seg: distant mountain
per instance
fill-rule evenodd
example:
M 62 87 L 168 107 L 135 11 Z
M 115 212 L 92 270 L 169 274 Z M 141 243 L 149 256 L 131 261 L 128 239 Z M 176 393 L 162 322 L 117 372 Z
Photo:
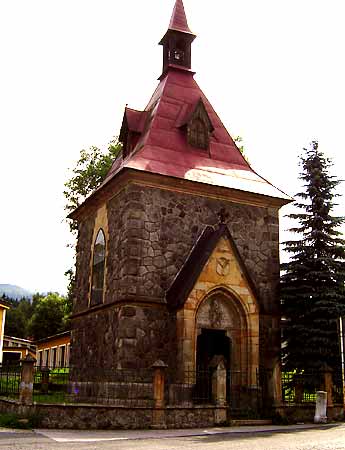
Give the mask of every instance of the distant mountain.
M 0 297 L 4 294 L 8 297 L 14 299 L 20 299 L 24 297 L 31 299 L 32 299 L 33 293 L 21 287 L 9 284 L 0 284 Z

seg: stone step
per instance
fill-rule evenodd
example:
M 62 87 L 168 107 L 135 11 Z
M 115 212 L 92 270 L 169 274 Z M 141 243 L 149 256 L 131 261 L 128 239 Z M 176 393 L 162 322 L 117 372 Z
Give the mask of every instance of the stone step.
M 257 426 L 272 425 L 272 420 L 268 419 L 233 419 L 230 421 L 231 425 L 232 426 Z

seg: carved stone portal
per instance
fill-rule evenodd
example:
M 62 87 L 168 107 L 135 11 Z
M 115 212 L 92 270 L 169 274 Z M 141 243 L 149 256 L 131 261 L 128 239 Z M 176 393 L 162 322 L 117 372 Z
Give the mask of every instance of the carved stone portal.
M 233 323 L 234 315 L 231 307 L 228 303 L 227 299 L 221 296 L 215 295 L 204 301 L 200 307 L 197 316 L 197 326 L 199 329 L 204 328 L 211 328 L 227 330 L 234 327 L 234 321 Z M 238 312 L 236 310 L 235 317 L 238 316 Z
M 198 309 L 196 320 L 196 336 L 199 336 L 207 330 L 215 330 L 216 333 L 224 332 L 224 338 L 230 339 L 229 354 L 224 355 L 229 364 L 229 368 L 233 370 L 240 370 L 245 372 L 247 369 L 248 345 L 248 326 L 243 307 L 238 299 L 229 295 L 224 294 L 221 292 L 217 292 L 205 299 Z M 219 353 L 218 349 L 214 349 L 208 348 L 209 357 L 224 353 Z M 210 347 L 212 342 L 222 342 L 221 338 L 212 340 L 211 335 L 206 346 Z M 205 357 L 197 354 L 196 360 L 200 363 L 200 359 Z

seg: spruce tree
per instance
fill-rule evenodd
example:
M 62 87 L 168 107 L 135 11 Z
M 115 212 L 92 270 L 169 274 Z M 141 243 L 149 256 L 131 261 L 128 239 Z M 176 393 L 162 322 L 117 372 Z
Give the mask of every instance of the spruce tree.
M 339 226 L 344 222 L 345 218 L 330 215 L 334 206 L 335 190 L 340 181 L 329 173 L 332 163 L 318 148 L 318 143 L 314 141 L 300 158 L 301 173 L 299 178 L 304 182 L 304 190 L 295 196 L 299 199 L 295 203 L 298 212 L 287 216 L 297 221 L 299 225 L 289 230 L 298 234 L 298 239 L 285 242 L 285 250 L 291 254 L 290 261 L 282 265 L 281 290 L 283 325 L 283 363 L 286 370 L 320 369 L 327 366 L 337 370 L 340 365 L 339 337 L 337 331 L 337 319 L 345 313 L 344 285 L 345 273 L 345 241 L 340 237 Z

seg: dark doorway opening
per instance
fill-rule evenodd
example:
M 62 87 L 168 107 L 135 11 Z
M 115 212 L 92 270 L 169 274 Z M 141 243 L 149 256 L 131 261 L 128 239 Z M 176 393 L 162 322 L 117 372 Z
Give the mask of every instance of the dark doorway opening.
M 230 386 L 229 378 L 231 358 L 231 339 L 226 336 L 226 331 L 222 330 L 202 329 L 201 333 L 197 338 L 196 367 L 196 383 L 194 393 L 194 400 L 200 403 L 204 403 L 212 401 L 212 375 L 216 367 L 217 363 L 220 359 L 224 360 L 226 371 L 227 369 L 227 400 L 229 400 Z
M 224 359 L 226 368 L 230 370 L 231 342 L 230 338 L 226 336 L 226 330 L 220 330 L 202 329 L 201 333 L 197 339 L 197 358 L 196 356 L 197 369 L 203 370 L 209 368 L 211 363 L 214 356 L 222 356 Z

